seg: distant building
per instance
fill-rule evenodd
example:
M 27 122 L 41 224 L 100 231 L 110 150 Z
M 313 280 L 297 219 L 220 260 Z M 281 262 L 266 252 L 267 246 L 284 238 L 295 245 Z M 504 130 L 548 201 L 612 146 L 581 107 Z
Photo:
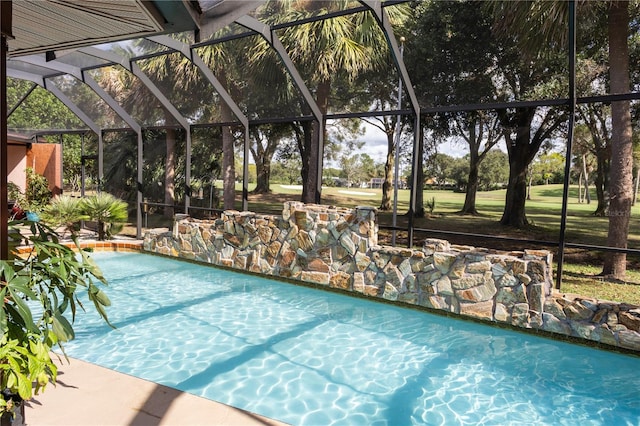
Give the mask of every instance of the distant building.
M 371 188 L 382 188 L 382 186 L 384 182 L 385 179 L 383 178 L 372 178 L 369 182 L 368 187 Z
M 384 184 L 385 180 L 384 178 L 372 178 L 365 186 L 369 188 L 375 188 L 377 189 L 382 188 L 383 184 Z M 407 185 L 405 180 L 403 179 L 398 179 L 397 181 L 397 185 L 399 189 L 407 189 Z

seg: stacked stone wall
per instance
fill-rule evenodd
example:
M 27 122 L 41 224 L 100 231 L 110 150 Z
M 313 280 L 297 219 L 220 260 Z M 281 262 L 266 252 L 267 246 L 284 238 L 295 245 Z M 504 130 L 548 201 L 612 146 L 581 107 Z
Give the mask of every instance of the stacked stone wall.
M 286 202 L 281 216 L 256 214 L 251 212 L 225 211 L 218 220 L 195 220 L 186 216 L 177 217 L 172 232 L 150 231 L 146 233 L 143 246 L 146 251 L 325 286 L 405 304 L 414 305 L 522 328 L 540 330 L 594 341 L 616 347 L 640 351 L 640 308 L 635 306 L 553 293 L 552 254 L 543 250 L 528 250 L 507 253 L 475 247 L 451 245 L 445 240 L 428 239 L 421 250 L 379 246 L 376 209 L 369 207 L 351 209 Z

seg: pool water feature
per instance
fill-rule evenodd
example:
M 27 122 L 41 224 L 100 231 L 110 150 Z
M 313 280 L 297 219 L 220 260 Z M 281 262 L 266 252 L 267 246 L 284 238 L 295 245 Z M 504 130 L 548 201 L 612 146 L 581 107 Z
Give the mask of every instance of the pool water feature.
M 65 346 L 70 356 L 296 425 L 525 424 L 640 424 L 640 374 L 640 358 L 603 351 L 381 303 L 176 260 L 137 253 L 97 253 L 93 255 L 111 284 L 106 290 L 114 305 L 108 311 L 115 330 L 103 324 L 96 314 L 81 315 L 76 324 L 76 340 Z

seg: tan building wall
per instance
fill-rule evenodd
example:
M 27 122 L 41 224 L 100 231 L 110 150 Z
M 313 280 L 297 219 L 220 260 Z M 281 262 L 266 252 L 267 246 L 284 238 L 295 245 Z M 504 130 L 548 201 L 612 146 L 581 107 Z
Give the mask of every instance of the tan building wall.
M 23 193 L 26 188 L 26 177 L 25 170 L 27 166 L 27 144 L 23 143 L 11 143 L 10 140 L 7 148 L 8 160 L 8 170 L 7 181 L 16 184 Z

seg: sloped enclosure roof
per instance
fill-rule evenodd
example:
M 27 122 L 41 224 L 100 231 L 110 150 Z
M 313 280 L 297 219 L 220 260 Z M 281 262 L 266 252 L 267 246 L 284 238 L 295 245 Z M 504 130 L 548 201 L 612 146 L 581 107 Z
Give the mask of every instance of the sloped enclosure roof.
M 103 129 L 169 126 L 186 128 L 191 125 L 224 122 L 215 111 L 206 116 L 201 113 L 206 105 L 224 103 L 232 109 L 235 123 L 246 125 L 248 120 L 270 120 L 275 118 L 294 117 L 320 120 L 320 114 L 308 84 L 292 59 L 277 39 L 276 28 L 253 17 L 255 10 L 266 2 L 262 0 L 164 0 L 154 1 L 132 0 L 103 1 L 91 0 L 13 0 L 13 38 L 8 41 L 7 77 L 29 81 L 53 94 L 84 123 L 82 127 L 97 133 Z M 287 105 L 272 105 L 269 113 L 264 107 L 261 115 L 251 110 L 246 93 L 228 94 L 199 55 L 203 46 L 220 42 L 218 31 L 224 29 L 226 41 L 246 36 L 255 44 L 263 37 L 276 51 L 280 78 L 292 80 L 299 90 L 298 101 L 292 101 Z M 145 76 L 138 66 L 159 55 L 182 55 L 192 63 L 188 67 L 193 81 L 203 80 L 197 99 L 174 94 L 179 88 L 169 82 L 153 81 L 153 76 Z M 121 66 L 140 80 L 139 91 L 149 93 L 156 98 L 151 104 L 133 107 L 111 97 L 93 79 L 99 79 L 113 66 Z M 383 17 L 385 7 L 399 1 L 344 1 L 345 13 L 357 13 L 369 10 L 378 15 L 384 31 L 393 33 Z M 405 72 L 403 76 L 405 87 L 416 112 L 417 103 L 411 95 L 412 87 Z M 399 58 L 398 45 L 392 33 L 387 35 L 394 57 Z M 47 128 L 18 129 L 10 126 L 13 131 L 30 134 L 46 131 Z M 300 111 L 300 105 L 307 105 L 314 115 Z M 58 123 L 51 123 L 49 130 L 63 130 Z M 246 62 L 247 58 L 239 56 L 238 61 Z M 109 105 L 99 108 L 95 106 L 105 103 Z M 88 103 L 87 98 L 99 98 Z M 8 105 L 14 109 L 20 105 Z M 245 55 L 252 50 L 246 48 Z

